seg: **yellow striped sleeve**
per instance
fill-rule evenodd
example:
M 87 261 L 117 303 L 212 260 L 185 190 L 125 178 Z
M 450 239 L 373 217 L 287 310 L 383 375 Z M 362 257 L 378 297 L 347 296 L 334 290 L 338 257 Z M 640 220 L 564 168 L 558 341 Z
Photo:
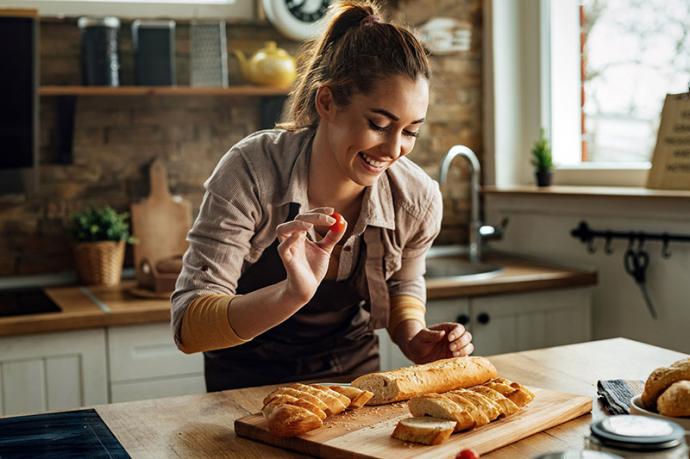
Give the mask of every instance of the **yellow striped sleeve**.
M 389 323 L 387 329 L 391 337 L 393 336 L 396 329 L 400 323 L 406 320 L 417 320 L 426 326 L 425 317 L 426 308 L 422 301 L 415 297 L 407 295 L 399 295 L 390 298 L 391 307 L 389 319 Z
M 192 353 L 232 347 L 249 341 L 242 338 L 233 329 L 228 317 L 228 310 L 232 301 L 236 296 L 216 294 L 198 296 L 188 305 L 182 320 L 181 331 L 181 350 L 186 353 Z

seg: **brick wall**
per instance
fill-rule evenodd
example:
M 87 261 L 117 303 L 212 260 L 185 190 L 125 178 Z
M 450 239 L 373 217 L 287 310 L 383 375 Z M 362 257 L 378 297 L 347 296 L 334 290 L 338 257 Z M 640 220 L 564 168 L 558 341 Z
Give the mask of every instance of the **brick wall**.
M 230 146 L 258 128 L 259 99 L 250 97 L 182 96 L 151 96 L 143 97 L 114 96 L 110 97 L 77 97 L 72 164 L 65 165 L 57 163 L 57 98 L 43 96 L 40 101 L 40 183 L 35 193 L 0 195 L 0 276 L 63 271 L 73 268 L 67 228 L 69 214 L 92 205 L 108 204 L 120 210 L 127 210 L 130 203 L 148 194 L 146 167 L 155 156 L 162 157 L 167 165 L 171 190 L 191 200 L 196 210 L 202 197 L 201 185 Z M 462 142 L 481 154 L 481 32 L 481 0 L 454 1 L 444 0 L 411 0 L 398 2 L 398 9 L 391 12 L 398 19 L 413 24 L 426 22 L 428 11 L 473 22 L 473 46 L 470 52 L 452 56 L 432 58 L 433 68 L 432 94 L 427 123 L 411 157 L 435 178 L 442 157 L 451 145 Z M 79 84 L 79 33 L 74 20 L 46 20 L 41 23 L 40 82 L 45 85 Z M 461 167 L 455 167 L 450 177 L 452 184 L 446 192 L 444 228 L 438 242 L 464 241 L 467 216 L 467 177 Z M 277 40 L 280 46 L 295 54 L 300 44 L 285 39 L 268 25 L 228 25 L 228 47 L 253 53 L 268 39 Z M 177 84 L 189 83 L 189 29 L 186 23 L 177 22 Z M 123 21 L 120 39 L 121 85 L 133 84 L 133 66 L 130 24 Z M 230 59 L 230 84 L 242 84 L 235 59 Z

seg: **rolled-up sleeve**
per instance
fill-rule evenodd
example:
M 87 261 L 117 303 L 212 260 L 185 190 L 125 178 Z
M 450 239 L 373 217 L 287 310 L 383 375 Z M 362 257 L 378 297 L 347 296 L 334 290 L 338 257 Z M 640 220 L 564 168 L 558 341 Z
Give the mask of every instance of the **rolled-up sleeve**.
M 260 188 L 255 175 L 239 147 L 233 147 L 221 160 L 211 176 L 204 184 L 205 192 L 199 213 L 187 237 L 189 245 L 183 257 L 183 268 L 177 280 L 175 291 L 172 296 L 172 325 L 175 342 L 180 346 L 181 324 L 188 304 L 198 296 L 212 294 L 234 295 L 241 272 L 244 260 L 251 248 L 251 242 L 262 216 Z
M 430 196 L 426 210 L 417 221 L 416 229 L 403 247 L 401 257 L 401 268 L 387 280 L 390 297 L 404 295 L 418 298 L 424 305 L 426 301 L 426 286 L 424 276 L 426 269 L 426 255 L 433 242 L 440 232 L 442 217 L 442 197 L 437 183 L 433 181 L 433 186 L 430 190 Z

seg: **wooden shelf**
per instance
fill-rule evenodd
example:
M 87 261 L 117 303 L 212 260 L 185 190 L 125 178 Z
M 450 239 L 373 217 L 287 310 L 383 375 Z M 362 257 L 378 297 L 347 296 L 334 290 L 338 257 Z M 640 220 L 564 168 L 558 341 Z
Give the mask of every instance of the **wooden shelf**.
M 289 94 L 290 88 L 280 88 L 245 85 L 244 86 L 216 87 L 161 86 L 122 86 L 118 87 L 98 86 L 42 86 L 39 90 L 39 94 L 43 96 L 128 96 L 161 95 L 186 96 L 194 95 L 205 96 L 281 96 Z

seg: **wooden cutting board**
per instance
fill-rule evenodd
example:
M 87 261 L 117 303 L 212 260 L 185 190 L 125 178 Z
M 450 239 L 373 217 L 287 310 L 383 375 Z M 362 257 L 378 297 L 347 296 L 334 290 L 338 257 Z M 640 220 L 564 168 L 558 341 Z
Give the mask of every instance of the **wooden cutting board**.
M 399 403 L 374 407 L 366 407 L 327 418 L 324 422 L 324 426 L 299 437 L 285 438 L 276 437 L 268 431 L 264 417 L 259 414 L 244 417 L 235 421 L 234 429 L 237 435 L 280 447 L 324 458 L 394 458 L 398 459 L 415 458 L 453 458 L 462 448 L 471 448 L 481 455 L 573 419 L 592 411 L 592 400 L 588 397 L 531 387 L 536 396 L 530 404 L 514 415 L 464 433 L 456 433 L 446 442 L 440 445 L 428 446 L 400 441 L 390 437 L 399 418 L 410 416 L 406 403 Z
M 186 236 L 192 224 L 192 211 L 190 202 L 179 197 L 171 195 L 168 187 L 167 172 L 162 159 L 156 159 L 149 168 L 150 192 L 148 197 L 137 203 L 131 205 L 131 210 L 133 234 L 139 241 L 133 248 L 136 268 L 138 273 L 142 258 L 146 258 L 153 264 L 165 258 L 183 254 L 187 247 Z

